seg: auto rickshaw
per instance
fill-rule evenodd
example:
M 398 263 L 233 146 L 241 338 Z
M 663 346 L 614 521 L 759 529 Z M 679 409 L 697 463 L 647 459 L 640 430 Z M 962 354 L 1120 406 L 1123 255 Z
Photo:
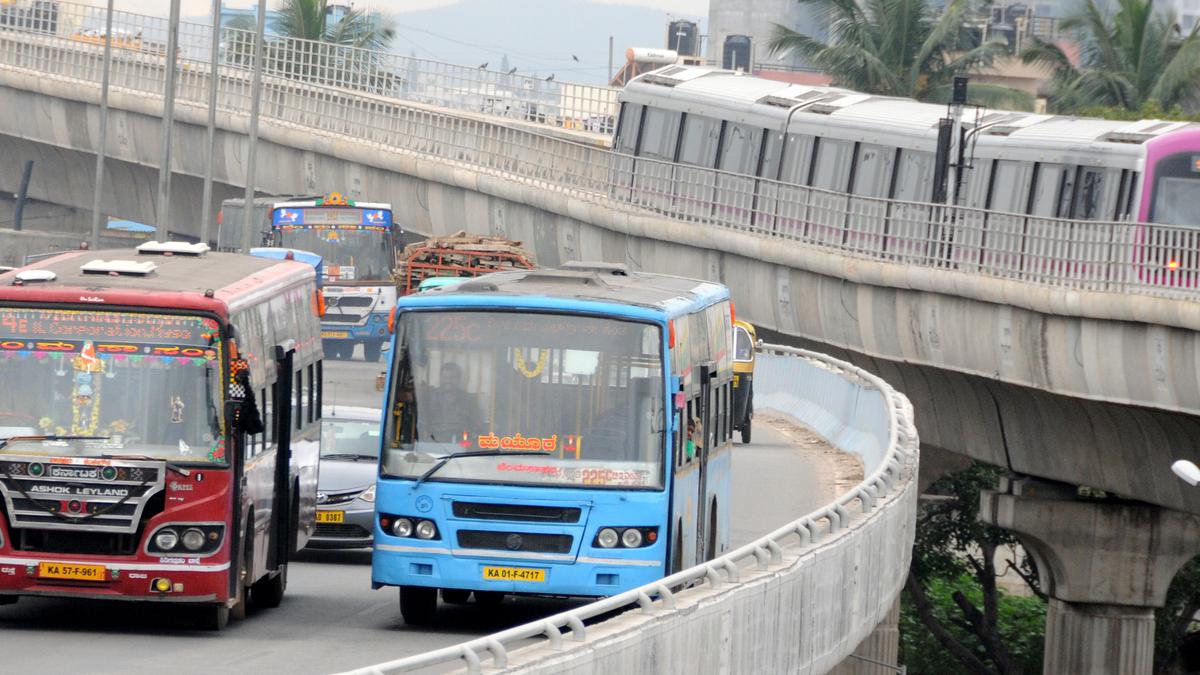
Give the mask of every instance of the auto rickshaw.
M 733 429 L 740 431 L 742 442 L 747 444 L 751 442 L 751 435 L 753 411 L 753 375 L 755 364 L 757 340 L 754 326 L 746 321 L 735 320 L 734 324 L 733 403 Z

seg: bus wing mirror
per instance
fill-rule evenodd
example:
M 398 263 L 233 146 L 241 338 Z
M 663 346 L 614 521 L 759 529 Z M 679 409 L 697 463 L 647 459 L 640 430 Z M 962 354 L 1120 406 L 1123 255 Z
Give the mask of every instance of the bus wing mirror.
M 231 363 L 231 380 L 229 390 L 230 417 L 234 430 L 252 435 L 262 433 L 264 427 L 259 409 L 256 403 L 252 387 L 249 381 L 249 365 L 245 359 L 233 359 Z

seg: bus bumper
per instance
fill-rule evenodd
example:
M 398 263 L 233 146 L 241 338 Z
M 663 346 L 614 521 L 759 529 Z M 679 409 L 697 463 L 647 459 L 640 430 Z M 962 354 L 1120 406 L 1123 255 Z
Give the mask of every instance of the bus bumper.
M 580 557 L 574 563 L 440 555 L 410 550 L 417 547 L 377 543 L 372 558 L 372 580 L 374 589 L 386 586 L 416 586 L 539 595 L 592 597 L 611 596 L 661 579 L 665 573 L 662 560 L 621 559 Z M 492 580 L 484 578 L 484 567 L 544 571 L 544 581 Z M 655 551 L 657 546 L 646 550 Z
M 336 323 L 323 323 L 321 327 L 322 340 L 326 342 L 385 342 L 389 336 L 386 313 L 371 313 L 363 325 L 351 325 Z
M 0 596 L 35 596 L 193 603 L 225 602 L 228 598 L 228 562 L 203 563 L 182 558 L 178 564 L 159 564 L 155 563 L 67 560 L 50 556 L 23 558 L 0 556 Z M 42 572 L 42 563 L 54 563 L 70 565 L 104 566 L 103 579 L 92 581 L 47 578 Z M 166 590 L 157 590 L 165 585 Z

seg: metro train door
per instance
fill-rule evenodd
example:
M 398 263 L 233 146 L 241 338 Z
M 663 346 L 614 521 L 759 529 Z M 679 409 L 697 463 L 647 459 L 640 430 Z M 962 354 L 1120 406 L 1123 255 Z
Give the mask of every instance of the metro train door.
M 709 520 L 707 499 L 708 463 L 715 421 L 713 418 L 711 401 L 712 395 L 711 380 L 716 371 L 716 366 L 712 363 L 705 363 L 695 367 L 695 373 L 699 383 L 699 395 L 696 401 L 695 413 L 700 423 L 697 433 L 697 444 L 695 461 L 699 463 L 696 521 L 696 544 L 695 559 L 698 563 L 708 560 L 709 539 L 715 534 L 709 531 Z

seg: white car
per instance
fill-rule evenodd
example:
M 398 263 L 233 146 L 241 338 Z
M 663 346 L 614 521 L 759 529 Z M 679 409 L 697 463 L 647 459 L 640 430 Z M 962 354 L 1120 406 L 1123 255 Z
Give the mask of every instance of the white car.
M 317 502 L 317 522 L 315 535 L 308 542 L 309 548 L 357 548 L 371 546 L 373 541 L 375 486 L 382 434 L 381 430 L 382 410 L 375 408 L 327 405 L 322 408 L 322 435 Z

